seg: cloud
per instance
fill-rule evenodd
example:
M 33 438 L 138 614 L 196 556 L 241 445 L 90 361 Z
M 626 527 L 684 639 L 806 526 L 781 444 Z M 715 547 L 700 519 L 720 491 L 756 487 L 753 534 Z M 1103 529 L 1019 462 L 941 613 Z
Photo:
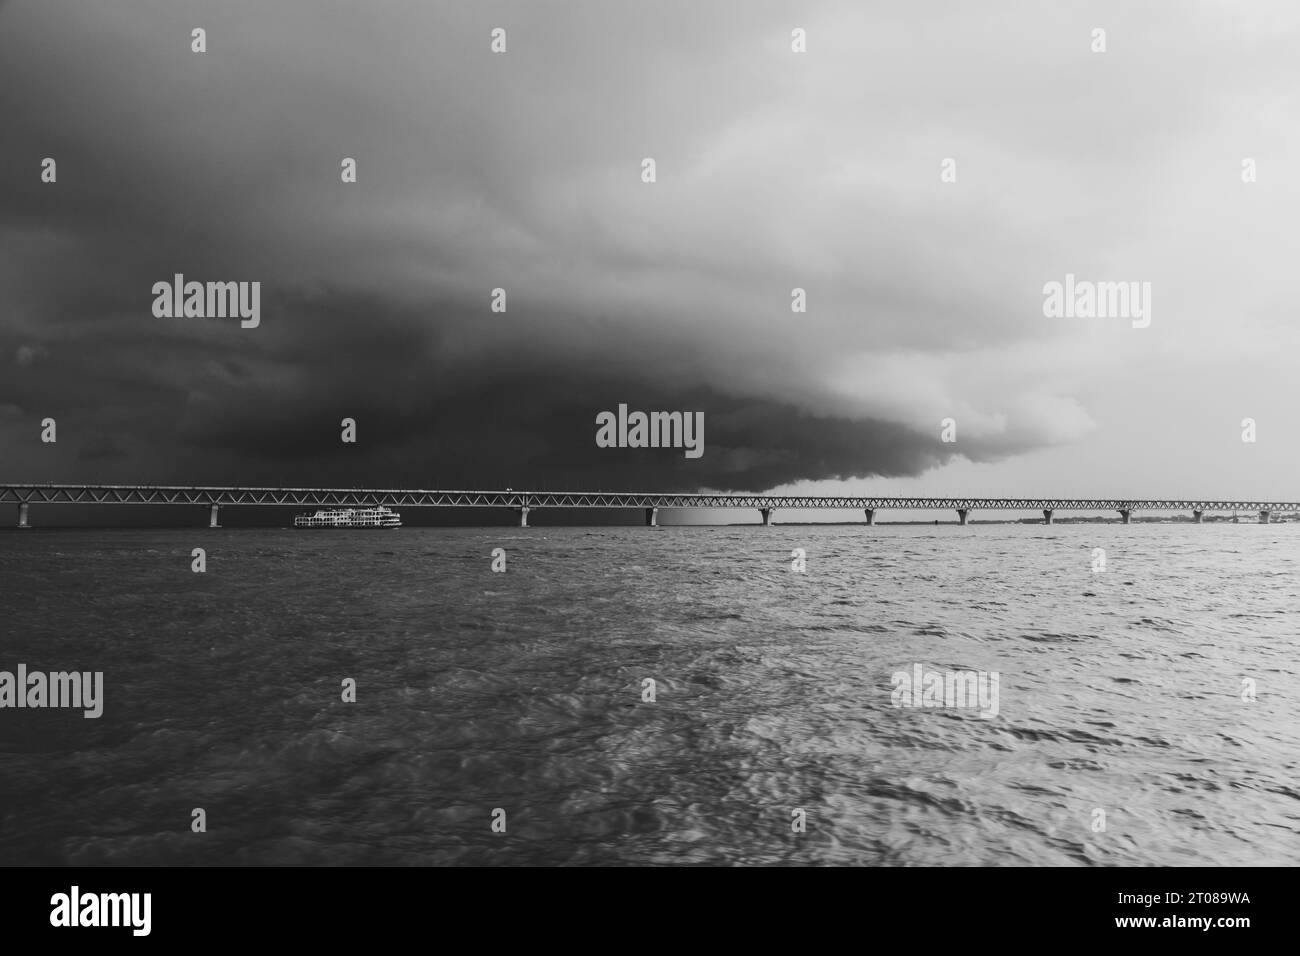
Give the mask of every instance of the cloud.
M 783 4 L 628 7 L 392 3 L 377 9 L 144 2 L 103 10 L 53 1 L 5 9 L 0 42 L 0 100 L 11 148 L 0 159 L 0 278 L 9 299 L 0 340 L 17 365 L 0 383 L 0 402 L 59 416 L 60 437 L 102 435 L 68 466 L 98 480 L 347 482 L 758 489 L 791 482 L 918 474 L 957 459 L 988 463 L 1089 439 L 1116 368 L 1142 367 L 1145 347 L 1106 331 L 1044 320 L 1041 285 L 1067 273 L 1160 281 L 1151 344 L 1174 322 L 1182 339 L 1166 355 L 1203 356 L 1218 331 L 1199 303 L 1230 304 L 1234 282 L 1241 313 L 1274 316 L 1292 292 L 1244 255 L 1213 289 L 1186 289 L 1186 167 L 1221 147 L 1206 129 L 1241 129 L 1239 93 L 1275 117 L 1274 77 L 1292 54 L 1277 21 L 1108 7 L 1112 51 L 1103 63 L 1086 52 L 1092 22 L 1019 3 L 989 11 L 958 4 L 889 13 L 836 3 L 808 14 L 809 54 L 789 54 L 790 13 Z M 150 316 L 151 285 L 179 273 L 194 279 L 262 282 L 262 327 Z M 633 408 L 705 412 L 705 454 L 595 448 L 595 414 L 624 402 Z M 4 450 L 13 468 L 45 462 L 22 427 Z M 1198 221 L 1212 221 L 1240 196 L 1199 191 Z M 42 184 L 35 170 L 45 154 L 59 159 L 59 182 Z M 489 27 L 508 27 L 509 53 L 488 53 Z M 204 23 L 210 52 L 190 53 L 189 28 Z M 356 446 L 338 440 L 343 416 L 359 421 Z M 357 158 L 358 183 L 339 182 L 341 158 Z M 958 183 L 939 182 L 939 161 L 957 158 Z M 642 157 L 657 158 L 659 182 L 639 181 Z M 958 445 L 938 441 L 944 417 L 957 419 Z M 488 310 L 495 287 L 508 291 L 507 313 Z M 807 290 L 808 312 L 790 311 L 792 288 Z M 1294 188 L 1279 186 L 1270 199 L 1294 206 Z
M 41 360 L 48 357 L 50 353 L 46 348 L 40 345 L 20 345 L 15 352 L 15 361 L 21 368 L 28 368 L 36 364 Z

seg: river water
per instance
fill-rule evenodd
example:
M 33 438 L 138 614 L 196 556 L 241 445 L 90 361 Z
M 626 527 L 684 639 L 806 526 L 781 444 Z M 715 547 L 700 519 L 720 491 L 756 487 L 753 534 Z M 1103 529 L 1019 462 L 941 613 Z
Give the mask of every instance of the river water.
M 103 671 L 103 716 L 90 720 L 74 709 L 0 708 L 0 864 L 747 864 L 1000 865 L 1292 864 L 1300 861 L 1299 525 L 1147 525 L 417 529 L 377 532 L 176 529 L 0 532 L 0 671 Z M 893 675 L 914 673 L 925 671 L 997 674 L 997 714 L 968 705 L 899 707 Z M 206 549 L 206 572 L 193 572 L 192 548 Z M 493 548 L 504 549 L 505 573 L 491 571 Z M 793 549 L 803 549 L 807 571 L 792 571 Z M 194 809 L 203 809 L 206 832 L 193 832 Z M 355 702 L 343 702 L 344 680 L 355 681 Z

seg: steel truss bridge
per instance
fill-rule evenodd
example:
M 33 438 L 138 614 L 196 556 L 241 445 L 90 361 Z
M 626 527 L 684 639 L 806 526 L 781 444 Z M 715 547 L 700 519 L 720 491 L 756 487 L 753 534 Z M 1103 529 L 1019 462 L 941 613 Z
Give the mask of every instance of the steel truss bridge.
M 1256 512 L 1264 523 L 1274 512 L 1300 512 L 1300 502 L 1247 500 L 899 497 L 833 497 L 715 494 L 658 494 L 654 493 L 450 490 L 157 486 L 146 485 L 0 484 L 0 502 L 19 505 L 19 527 L 28 527 L 31 504 L 158 505 L 200 506 L 210 508 L 210 526 L 217 527 L 220 506 L 370 507 L 507 508 L 518 514 L 521 526 L 527 526 L 528 513 L 536 509 L 644 509 L 646 525 L 656 525 L 658 509 L 757 509 L 768 526 L 776 510 L 832 509 L 864 511 L 867 524 L 873 524 L 878 510 L 954 510 L 963 526 L 972 511 L 1042 511 L 1044 522 L 1050 524 L 1055 511 L 1117 511 L 1126 524 L 1134 511 L 1190 512 L 1198 523 L 1206 512 Z

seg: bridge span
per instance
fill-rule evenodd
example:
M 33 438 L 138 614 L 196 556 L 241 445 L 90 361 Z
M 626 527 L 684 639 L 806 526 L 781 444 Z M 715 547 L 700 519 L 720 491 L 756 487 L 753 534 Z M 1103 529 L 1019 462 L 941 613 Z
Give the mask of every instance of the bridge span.
M 362 507 L 377 506 L 412 508 L 505 508 L 517 513 L 521 527 L 527 527 L 529 512 L 542 508 L 643 510 L 647 526 L 656 526 L 659 509 L 753 509 L 759 511 L 764 525 L 771 525 L 776 510 L 857 510 L 863 512 L 867 526 L 874 524 L 877 512 L 889 510 L 954 510 L 963 526 L 974 511 L 1042 511 L 1044 524 L 1051 524 L 1056 511 L 1116 511 L 1126 525 L 1135 511 L 1190 512 L 1195 522 L 1201 522 L 1206 512 L 1254 512 L 1264 524 L 1276 512 L 1300 512 L 1300 502 L 1247 500 L 898 497 L 863 497 L 589 492 L 391 489 L 356 489 L 46 484 L 0 484 L 0 503 L 18 503 L 18 528 L 30 527 L 30 506 L 47 504 L 140 505 L 183 505 L 209 508 L 209 527 L 219 527 L 219 509 L 224 506 Z

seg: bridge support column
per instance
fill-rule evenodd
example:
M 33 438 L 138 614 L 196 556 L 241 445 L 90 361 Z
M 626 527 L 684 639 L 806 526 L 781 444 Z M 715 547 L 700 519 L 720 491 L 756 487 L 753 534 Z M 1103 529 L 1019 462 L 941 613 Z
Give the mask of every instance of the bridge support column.
M 26 501 L 19 504 L 18 521 L 17 527 L 21 529 L 29 528 L 29 505 Z
M 772 522 L 772 518 L 775 509 L 769 508 L 764 508 L 760 510 L 762 518 L 762 522 L 764 526 L 771 526 Z
M 528 527 L 528 517 L 530 509 L 526 505 L 516 509 L 519 516 L 519 527 L 524 528 Z
M 968 524 L 969 509 L 958 509 L 957 512 L 959 519 L 959 524 L 963 526 Z
M 219 528 L 219 505 L 213 503 L 210 507 L 210 515 L 209 528 Z
M 1043 513 L 1044 517 L 1044 524 L 1049 525 L 1053 524 L 1053 509 L 1044 509 Z
M 1126 525 L 1131 523 L 1131 517 L 1132 513 L 1131 509 L 1122 509 L 1118 512 L 1121 515 L 1122 523 Z
M 875 509 L 865 509 L 866 524 L 872 527 L 875 523 Z
M 648 527 L 657 527 L 657 508 L 645 508 L 645 525 Z
M 1262 510 L 1259 514 L 1259 522 L 1262 524 L 1266 524 L 1270 523 L 1271 512 L 1267 510 Z
M 1194 510 L 1192 513 L 1194 523 L 1203 523 L 1204 514 L 1204 510 Z

